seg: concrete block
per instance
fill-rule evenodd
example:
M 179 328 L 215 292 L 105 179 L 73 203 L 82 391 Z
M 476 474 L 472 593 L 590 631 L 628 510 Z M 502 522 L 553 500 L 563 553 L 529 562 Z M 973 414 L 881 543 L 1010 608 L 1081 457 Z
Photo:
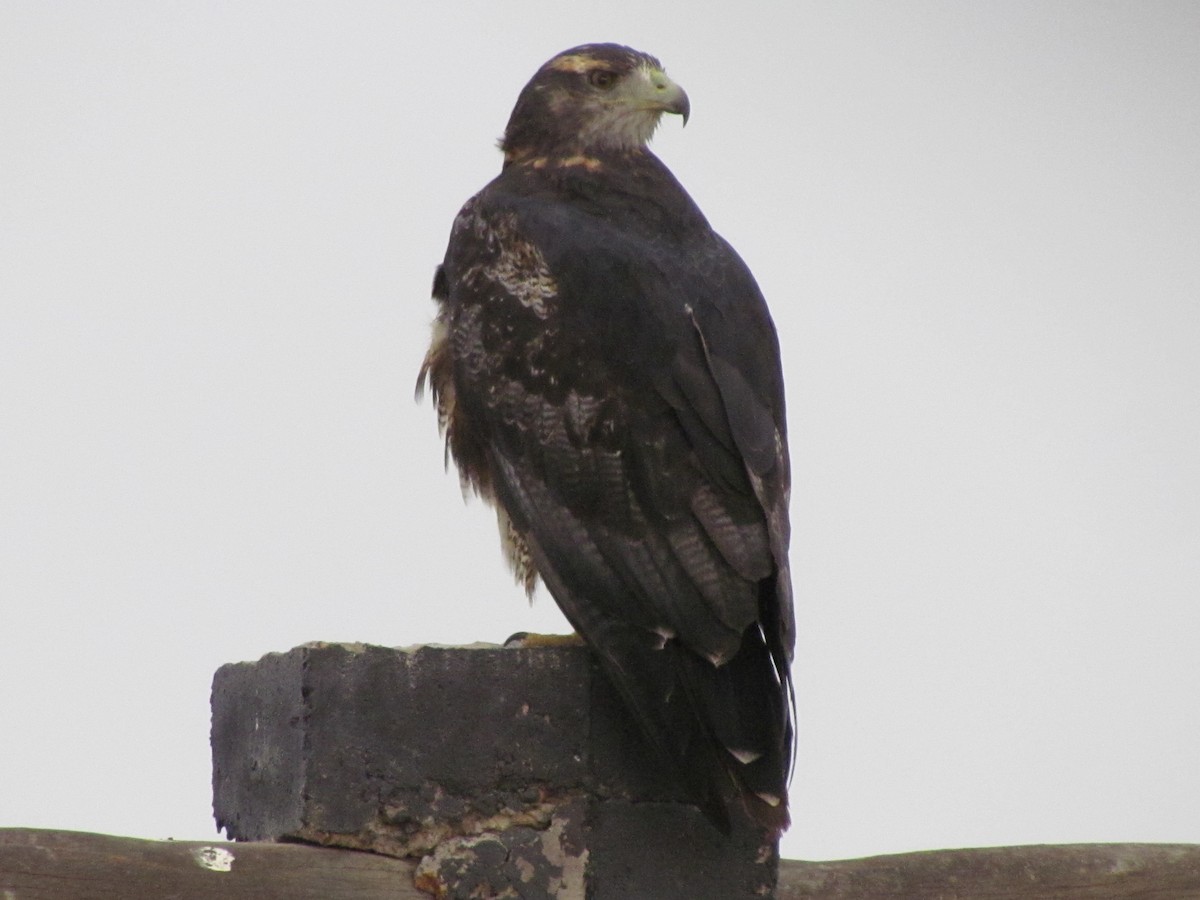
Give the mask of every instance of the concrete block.
M 768 897 L 774 885 L 777 856 L 774 842 L 748 822 L 737 822 L 732 836 L 721 835 L 682 797 L 583 647 L 422 647 L 400 650 L 366 645 L 311 644 L 253 662 L 226 665 L 216 673 L 213 689 L 214 810 L 218 824 L 232 839 L 302 841 L 420 859 L 416 884 L 439 897 L 622 898 Z

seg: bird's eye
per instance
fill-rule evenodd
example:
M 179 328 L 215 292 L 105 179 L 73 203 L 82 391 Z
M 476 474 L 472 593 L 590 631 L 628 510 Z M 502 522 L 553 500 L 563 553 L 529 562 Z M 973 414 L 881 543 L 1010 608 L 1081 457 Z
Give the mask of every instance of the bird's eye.
M 588 79 L 590 84 L 603 90 L 607 90 L 613 87 L 617 79 L 616 73 L 606 70 L 594 70 L 589 74 Z

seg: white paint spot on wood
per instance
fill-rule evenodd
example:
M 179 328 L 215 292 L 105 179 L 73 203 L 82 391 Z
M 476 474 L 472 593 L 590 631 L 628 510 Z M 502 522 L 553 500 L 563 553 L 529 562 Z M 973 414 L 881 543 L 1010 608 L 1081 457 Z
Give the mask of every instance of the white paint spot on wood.
M 206 846 L 198 848 L 193 851 L 193 856 L 196 862 L 200 867 L 216 872 L 231 872 L 234 861 L 234 854 L 220 847 Z

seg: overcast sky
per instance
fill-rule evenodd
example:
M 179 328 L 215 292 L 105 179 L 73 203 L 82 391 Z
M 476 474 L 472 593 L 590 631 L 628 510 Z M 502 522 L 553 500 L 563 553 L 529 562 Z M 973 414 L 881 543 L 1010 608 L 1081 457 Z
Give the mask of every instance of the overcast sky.
M 513 3 L 329 3 L 0 3 L 0 825 L 211 839 L 208 689 L 215 668 L 316 639 L 396 645 L 498 641 L 515 631 L 567 629 L 547 594 L 530 608 L 502 565 L 492 515 L 444 472 L 433 410 L 411 398 L 433 311 L 428 289 L 458 207 L 499 170 L 496 142 L 522 84 L 552 54 L 581 42 L 613 40 L 656 54 L 692 98 L 692 122 L 665 121 L 655 148 L 759 277 L 782 336 L 792 441 L 799 748 L 787 857 L 830 858 L 939 847 L 1105 841 L 1200 841 L 1200 4 L 1189 2 L 854 2 L 720 5 Z

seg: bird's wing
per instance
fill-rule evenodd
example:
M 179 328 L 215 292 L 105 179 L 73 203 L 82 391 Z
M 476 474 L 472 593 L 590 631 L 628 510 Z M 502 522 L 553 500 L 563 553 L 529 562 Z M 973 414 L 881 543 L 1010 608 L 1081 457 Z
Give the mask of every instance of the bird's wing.
M 790 751 L 790 588 L 786 583 L 786 450 L 777 348 L 761 295 L 739 258 L 718 239 L 691 261 L 674 259 L 661 248 L 553 205 L 489 203 L 485 192 L 460 214 L 444 267 L 455 383 L 455 414 L 469 433 L 459 440 L 484 468 L 495 498 L 528 545 L 535 566 L 569 620 L 594 650 L 659 750 L 675 762 L 692 793 L 717 819 L 724 791 L 713 771 L 724 771 L 786 819 L 786 759 Z

